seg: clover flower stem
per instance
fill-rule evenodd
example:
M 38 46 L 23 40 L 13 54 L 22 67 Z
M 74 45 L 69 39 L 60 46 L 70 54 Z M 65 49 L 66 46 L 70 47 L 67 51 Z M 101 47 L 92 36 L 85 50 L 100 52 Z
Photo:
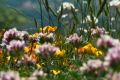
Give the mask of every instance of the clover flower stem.
M 32 54 L 33 46 L 34 42 L 32 40 L 32 43 L 29 56 Z
M 45 60 L 47 61 L 46 65 L 47 69 L 47 73 L 49 74 L 51 69 L 51 57 L 49 55 L 48 58 Z

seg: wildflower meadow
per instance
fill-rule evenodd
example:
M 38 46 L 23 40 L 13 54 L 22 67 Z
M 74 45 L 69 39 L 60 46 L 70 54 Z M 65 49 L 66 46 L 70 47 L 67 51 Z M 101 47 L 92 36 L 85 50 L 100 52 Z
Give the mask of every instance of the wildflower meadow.
M 1 0 L 0 3 L 0 43 L 0 80 L 120 80 L 120 0 L 52 0 L 39 0 L 35 0 L 36 2 L 29 0 L 23 1 L 21 9 L 26 11 L 33 10 L 30 12 L 28 14 L 36 13 L 36 15 L 24 15 L 22 11 L 14 7 L 3 7 L 2 3 L 5 1 Z M 10 10 L 6 9 L 10 8 Z M 18 5 L 18 3 L 15 4 Z

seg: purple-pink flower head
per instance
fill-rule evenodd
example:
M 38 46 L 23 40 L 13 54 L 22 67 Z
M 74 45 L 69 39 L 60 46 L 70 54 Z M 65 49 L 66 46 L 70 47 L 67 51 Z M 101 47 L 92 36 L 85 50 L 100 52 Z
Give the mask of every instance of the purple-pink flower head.
M 52 33 L 47 34 L 49 33 L 39 33 L 39 42 L 43 44 L 43 43 L 47 42 L 52 43 L 54 39 L 54 34 Z
M 115 73 L 111 72 L 108 74 L 107 75 L 105 79 L 106 80 L 120 80 L 120 73 L 114 72 Z
M 97 44 L 98 47 L 112 47 L 120 45 L 120 43 L 118 39 L 114 39 L 108 35 L 100 35 L 102 36 L 98 39 Z
M 103 69 L 103 62 L 99 60 L 90 60 L 86 63 L 88 64 L 84 63 L 82 67 L 80 67 L 80 71 L 84 73 L 85 72 L 89 72 L 94 71 L 98 69 Z
M 36 54 L 41 54 L 39 55 L 45 56 L 45 57 L 54 55 L 56 52 L 57 50 L 58 52 L 59 48 L 54 46 L 50 44 L 46 44 L 46 43 L 42 45 L 41 45 L 35 50 L 36 52 Z
M 42 38 L 47 38 L 45 39 L 50 38 L 54 38 L 54 34 L 52 33 L 46 34 L 48 33 L 39 33 L 39 37 Z
M 18 73 L 14 71 L 10 71 L 6 72 L 0 72 L 0 80 L 20 80 L 20 78 L 19 73 Z
M 67 38 L 67 41 L 68 43 L 77 44 L 81 42 L 82 40 L 82 35 L 80 38 L 77 33 L 75 33 L 71 35 Z
M 24 40 L 24 36 L 29 34 L 25 31 L 19 31 L 15 28 L 11 29 L 10 29 L 4 33 L 3 40 L 2 39 L 3 44 L 8 45 L 11 40 Z
M 104 35 L 106 32 L 104 28 L 102 28 L 97 27 L 94 29 L 93 27 L 90 31 L 91 33 L 91 36 L 95 36 L 98 35 L 96 36 Z
M 105 62 L 110 62 L 108 63 L 113 64 L 119 61 L 120 61 L 120 46 L 117 46 L 109 49 L 107 54 L 105 58 Z
M 11 40 L 9 45 L 7 45 L 7 48 L 8 52 L 12 52 L 18 50 L 19 50 L 23 51 L 25 46 L 25 42 L 23 41 L 16 40 L 12 40 L 12 42 Z

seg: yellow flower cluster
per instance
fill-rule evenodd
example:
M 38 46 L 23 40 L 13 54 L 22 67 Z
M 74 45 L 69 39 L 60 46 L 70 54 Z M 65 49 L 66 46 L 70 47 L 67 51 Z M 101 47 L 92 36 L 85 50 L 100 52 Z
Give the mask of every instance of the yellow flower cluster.
M 58 50 L 55 54 L 56 57 L 63 57 L 65 54 L 65 50 Z
M 42 31 L 44 32 L 42 33 L 51 32 L 55 32 L 57 29 L 57 27 L 47 26 L 43 27 L 43 30 L 42 29 L 41 27 L 40 30 L 41 31 Z
M 24 48 L 25 53 L 29 54 L 30 52 L 34 53 L 34 50 L 39 47 L 39 44 L 37 43 L 33 43 L 33 44 L 32 46 L 32 42 L 29 46 Z M 32 50 L 31 51 L 31 49 L 32 49 Z
M 103 55 L 103 52 L 100 50 L 99 50 L 96 48 L 90 43 L 89 43 L 83 47 L 78 49 L 78 53 L 89 53 L 94 55 L 99 56 Z

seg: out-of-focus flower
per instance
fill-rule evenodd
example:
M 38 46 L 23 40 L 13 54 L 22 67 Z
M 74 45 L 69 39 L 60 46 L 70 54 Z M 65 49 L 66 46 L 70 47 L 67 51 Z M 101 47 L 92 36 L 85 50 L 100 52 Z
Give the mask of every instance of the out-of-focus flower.
M 96 48 L 90 43 L 88 43 L 88 44 L 81 48 L 78 48 L 77 51 L 78 54 L 88 53 L 91 54 L 98 56 L 104 55 L 102 54 L 104 53 L 100 50 L 99 50 Z
M 97 44 L 98 47 L 103 47 L 107 48 L 108 47 L 112 47 L 120 45 L 120 43 L 118 39 L 114 39 L 108 35 L 100 35 L 102 36 L 98 39 Z
M 77 51 L 77 53 L 81 54 L 85 53 L 85 48 L 78 48 Z
M 57 29 L 57 27 L 53 27 L 49 26 L 48 28 L 48 32 L 55 32 Z
M 49 43 L 53 42 L 54 38 L 54 34 L 52 33 L 46 34 L 48 33 L 39 33 L 39 41 L 40 43 L 51 42 Z
M 74 8 L 76 7 L 71 3 L 67 2 L 66 2 L 62 3 L 62 4 L 59 8 L 57 12 L 58 13 L 60 13 L 63 9 L 63 12 L 67 11 L 66 12 L 72 11 L 72 9 L 76 11 L 77 11 L 79 10 Z
M 32 9 L 33 7 L 33 5 L 31 1 L 27 1 L 23 3 L 23 7 L 27 9 Z
M 59 70 L 51 70 L 51 72 L 55 75 L 57 75 L 61 73 L 61 71 Z
M 12 40 L 8 46 L 7 44 L 7 49 L 9 52 L 14 51 L 18 49 L 19 51 L 19 49 L 22 50 L 23 50 L 25 46 L 25 42 L 23 41 L 16 40 Z
M 43 70 L 37 70 L 33 72 L 32 77 L 43 77 L 47 75 L 46 72 L 45 74 Z
M 66 39 L 68 43 L 77 44 L 78 45 L 82 40 L 82 35 L 80 38 L 77 33 L 75 33 L 71 35 Z
M 0 80 L 20 80 L 20 77 L 18 72 L 13 71 L 9 71 L 7 72 L 0 72 Z
M 59 57 L 63 57 L 65 54 L 65 50 L 58 50 L 57 52 L 56 50 L 55 56 Z
M 120 46 L 115 46 L 117 47 L 110 48 L 108 51 L 107 55 L 105 57 L 105 62 L 108 62 L 110 66 L 111 65 L 114 64 L 120 61 Z
M 29 39 L 32 40 L 36 40 L 36 42 L 39 36 L 39 33 L 35 33 L 31 35 L 29 35 Z
M 89 15 L 87 15 L 83 21 L 83 23 L 91 23 L 92 21 L 91 16 Z M 98 19 L 94 16 L 93 15 L 94 21 L 97 25 L 98 22 Z
M 95 29 L 93 28 L 90 30 L 91 34 L 91 36 L 98 36 L 106 34 L 106 32 L 104 28 L 102 28 L 96 27 Z
M 120 8 L 120 1 L 118 0 L 113 0 L 109 2 L 109 5 L 112 6 L 119 8 Z
M 74 5 L 72 3 L 68 2 L 63 2 L 60 6 L 58 10 L 57 11 L 59 18 L 60 19 L 62 19 L 65 25 L 66 30 L 65 28 L 66 32 L 72 31 L 71 30 L 72 26 L 73 27 L 75 20 L 74 16 L 75 18 L 74 13 L 75 15 L 78 11 L 78 9 L 76 9 Z
M 106 78 L 103 80 L 120 80 L 120 73 L 114 72 L 116 73 L 111 73 L 107 74 Z
M 12 29 L 11 29 L 5 32 L 3 38 L 2 42 L 6 45 L 8 45 L 11 40 L 24 40 L 25 36 L 29 34 L 25 31 L 19 31 L 15 28 L 14 28 Z
M 60 17 L 65 21 L 66 25 L 67 23 L 69 27 L 70 27 L 69 23 L 70 24 L 74 22 L 73 10 L 75 12 L 78 12 L 78 8 L 77 10 L 74 5 L 72 3 L 68 2 L 63 2 L 57 11 L 58 14 L 62 16 Z M 68 29 L 69 29 L 69 28 L 68 27 Z
M 29 55 L 25 54 L 23 57 L 23 61 L 27 62 L 31 62 L 35 63 L 38 62 L 39 58 L 39 57 L 32 53 L 33 54 Z
M 92 72 L 94 72 L 99 69 L 102 70 L 104 70 L 103 62 L 99 60 L 89 60 L 86 65 L 86 62 L 85 64 L 84 62 L 82 67 L 80 67 L 80 71 L 83 73 Z
M 77 66 L 75 65 L 70 65 L 69 68 L 71 70 L 76 70 L 77 68 Z
M 37 63 L 36 66 L 36 67 L 38 71 L 41 67 L 41 65 Z
M 39 47 L 39 44 L 35 42 L 36 43 L 30 43 L 29 46 L 25 47 L 24 50 L 26 54 L 34 53 L 32 54 L 34 54 L 35 49 Z
M 91 53 L 91 48 L 94 46 L 90 43 L 89 43 L 83 47 L 85 50 L 85 52 Z
M 57 27 L 48 26 L 44 26 L 46 27 L 43 27 L 43 33 L 47 33 L 54 32 L 57 30 Z M 41 33 L 42 32 L 42 28 L 40 28 Z
M 8 62 L 10 61 L 11 57 L 12 56 L 7 56 L 6 58 Z
M 10 41 L 10 44 L 6 46 L 7 47 L 7 50 L 11 56 L 12 55 L 12 56 L 17 56 L 23 54 L 24 48 L 25 47 L 25 42 L 24 41 L 19 41 L 19 40 L 12 40 L 12 41 Z M 14 52 L 16 52 L 15 54 Z M 22 51 L 22 52 L 21 51 Z M 21 53 L 20 52 L 21 52 Z
M 61 50 L 59 48 L 54 46 L 50 44 L 46 44 L 45 42 L 45 44 L 38 46 L 40 47 L 35 50 L 36 54 L 39 54 L 46 57 L 54 55 L 58 50 Z
M 87 29 L 83 28 L 78 28 L 77 30 L 81 32 L 87 33 L 89 31 Z

